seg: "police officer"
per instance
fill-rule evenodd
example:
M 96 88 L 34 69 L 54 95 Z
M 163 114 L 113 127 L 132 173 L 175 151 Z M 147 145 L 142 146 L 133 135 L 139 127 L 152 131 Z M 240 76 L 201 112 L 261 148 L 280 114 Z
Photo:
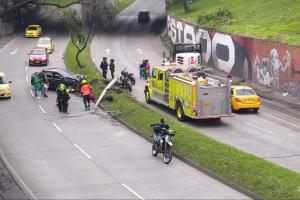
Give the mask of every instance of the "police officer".
M 57 93 L 57 105 L 59 109 L 59 112 L 67 113 L 68 109 L 68 101 L 70 98 L 70 97 L 66 88 L 66 86 L 62 83 L 60 83 L 56 91 Z

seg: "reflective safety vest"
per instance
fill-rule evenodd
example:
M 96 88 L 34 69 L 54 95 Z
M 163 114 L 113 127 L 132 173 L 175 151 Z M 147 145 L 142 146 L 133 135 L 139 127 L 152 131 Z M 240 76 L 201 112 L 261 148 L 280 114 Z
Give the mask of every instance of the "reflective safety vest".
M 92 86 L 89 84 L 85 84 L 81 86 L 81 92 L 85 97 L 85 95 L 89 95 L 91 92 Z

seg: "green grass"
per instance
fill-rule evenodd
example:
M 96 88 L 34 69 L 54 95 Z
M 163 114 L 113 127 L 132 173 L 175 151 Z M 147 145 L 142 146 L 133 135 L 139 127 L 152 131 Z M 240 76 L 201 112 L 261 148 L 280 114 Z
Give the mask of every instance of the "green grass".
M 62 6 L 68 5 L 74 2 L 77 2 L 79 0 L 46 0 L 46 3 L 53 3 L 60 4 Z M 44 2 L 44 0 L 40 0 L 40 2 Z
M 172 128 L 177 131 L 174 141 L 174 151 L 179 154 L 192 161 L 198 165 L 203 166 L 217 174 L 258 194 L 267 199 L 300 199 L 300 175 L 294 172 L 276 165 L 265 160 L 239 150 L 210 138 L 188 127 L 183 123 L 174 120 L 166 116 L 163 116 Z M 121 113 L 118 117 L 144 134 L 148 136 L 152 136 L 152 131 L 149 126 L 151 123 L 158 122 L 162 115 L 154 111 L 142 104 L 136 101 L 129 93 L 125 92 L 118 93 L 115 91 L 109 91 L 107 95 L 111 95 L 115 101 L 111 102 L 105 102 L 101 104 L 114 113 Z M 82 53 L 81 59 L 88 67 L 81 69 L 76 66 L 75 57 L 75 47 L 69 42 L 65 55 L 65 60 L 67 68 L 77 73 L 83 74 L 87 76 L 88 80 L 93 82 L 93 87 L 97 94 L 102 91 L 105 86 L 99 73 L 92 61 L 90 56 L 89 47 Z
M 121 2 L 116 5 L 116 12 L 118 13 L 125 9 L 126 8 L 135 1 L 133 0 L 122 0 Z
M 191 128 L 185 126 L 185 124 L 174 120 L 166 116 L 163 116 L 170 125 L 172 129 L 176 130 L 176 135 L 174 138 L 174 151 L 188 159 L 192 160 L 195 164 L 203 166 L 217 174 L 256 193 L 266 199 L 300 199 L 300 175 L 290 170 L 281 167 L 251 154 L 246 153 L 208 137 Z M 152 136 L 152 129 L 148 126 L 154 122 L 158 122 L 163 115 L 152 110 L 143 104 L 139 103 L 128 92 L 117 92 L 112 90 L 107 93 L 113 97 L 113 102 L 103 102 L 102 104 L 107 109 L 118 115 L 119 118 L 137 129 L 137 130 L 150 137 Z M 94 91 L 99 95 L 105 86 L 99 72 L 92 61 L 90 54 L 90 46 L 87 47 L 80 56 L 81 61 L 88 67 L 82 68 L 77 67 L 75 60 L 75 56 L 76 50 L 70 41 L 65 52 L 65 62 L 68 69 L 78 73 L 84 74 L 93 85 Z
M 220 31 L 234 33 L 240 35 L 248 36 L 265 39 L 276 41 L 283 43 L 295 45 L 300 45 L 300 22 L 299 24 L 300 16 L 300 0 L 265 0 L 267 1 L 255 0 L 248 1 L 242 0 L 193 0 L 191 4 L 191 11 L 187 14 L 184 13 L 182 0 L 178 0 L 168 7 L 168 12 L 173 15 L 177 16 L 193 23 L 196 23 L 199 15 L 203 16 L 214 13 L 220 9 L 227 8 L 232 12 L 233 22 L 229 24 L 219 24 L 213 27 L 207 26 L 209 28 L 214 28 Z

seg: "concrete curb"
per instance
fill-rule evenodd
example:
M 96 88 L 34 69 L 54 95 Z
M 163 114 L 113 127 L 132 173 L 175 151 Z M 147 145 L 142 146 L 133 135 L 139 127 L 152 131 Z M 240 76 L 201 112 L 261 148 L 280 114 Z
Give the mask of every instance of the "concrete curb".
M 198 165 L 191 160 L 188 159 L 184 157 L 179 154 L 174 152 L 174 156 L 183 162 L 196 169 L 214 179 L 230 187 L 239 192 L 244 194 L 252 199 L 259 200 L 263 200 L 263 198 L 255 193 L 247 189 L 220 176 L 208 169 L 204 167 Z M 114 119 L 120 123 L 127 128 L 143 138 L 149 142 L 152 143 L 152 138 L 146 135 L 141 132 L 121 119 L 113 115 L 104 107 L 100 105 L 99 107 L 105 111 Z
M 25 195 L 28 199 L 37 200 L 37 198 L 25 183 L 20 177 L 10 164 L 4 154 L 0 148 L 0 157 L 2 160 L 4 165 L 8 171 L 11 175 L 16 184 Z

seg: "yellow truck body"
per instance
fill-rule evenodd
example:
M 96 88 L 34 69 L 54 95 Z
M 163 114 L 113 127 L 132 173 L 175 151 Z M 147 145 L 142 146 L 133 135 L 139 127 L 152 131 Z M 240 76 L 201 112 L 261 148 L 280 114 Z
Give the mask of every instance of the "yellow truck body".
M 154 67 L 150 76 L 146 83 L 144 92 L 147 104 L 153 101 L 164 105 L 176 111 L 177 118 L 182 121 L 187 117 L 198 119 L 217 118 L 233 116 L 231 110 L 230 99 L 231 93 L 229 80 L 207 74 L 198 71 L 190 72 L 185 72 L 185 68 L 168 66 L 164 66 L 160 67 Z

